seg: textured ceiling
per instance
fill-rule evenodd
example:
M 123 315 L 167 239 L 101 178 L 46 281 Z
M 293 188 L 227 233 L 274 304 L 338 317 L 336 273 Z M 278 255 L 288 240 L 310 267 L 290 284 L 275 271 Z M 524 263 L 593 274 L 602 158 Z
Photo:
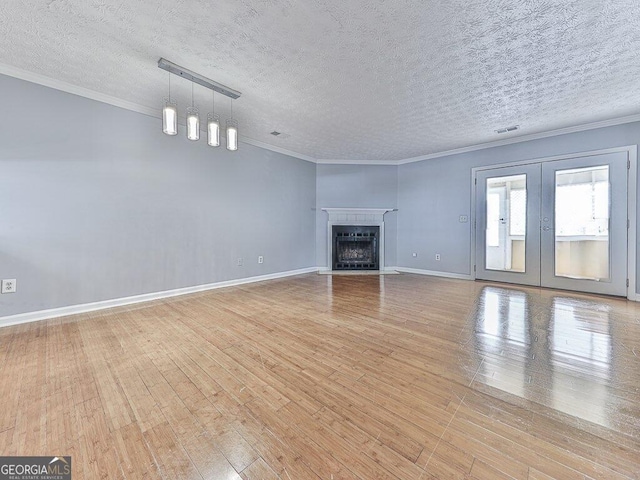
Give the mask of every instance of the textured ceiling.
M 548 0 L 515 2 L 511 0 L 319 0 L 315 1 L 261 0 L 221 1 L 197 0 L 115 1 L 99 0 L 1 0 L 0 5 L 0 62 L 148 107 L 159 107 L 167 91 L 168 73 L 156 67 L 161 56 L 244 93 L 234 104 L 234 113 L 245 137 L 320 159 L 363 160 L 399 160 L 521 135 L 640 113 L 640 2 L 636 0 Z M 182 114 L 190 102 L 191 84 L 174 76 L 173 89 Z M 205 116 L 211 105 L 211 92 L 196 85 L 196 102 Z M 499 136 L 493 130 L 515 124 L 522 126 L 520 131 Z M 228 97 L 217 96 L 217 106 L 224 118 L 230 102 Z M 277 139 L 268 133 L 276 129 L 291 136 Z

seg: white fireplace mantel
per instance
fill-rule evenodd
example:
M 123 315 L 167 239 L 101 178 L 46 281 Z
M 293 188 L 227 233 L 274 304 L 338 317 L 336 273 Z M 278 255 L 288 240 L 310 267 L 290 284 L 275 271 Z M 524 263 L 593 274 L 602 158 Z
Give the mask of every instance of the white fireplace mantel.
M 332 231 L 334 225 L 351 225 L 378 226 L 380 230 L 379 247 L 379 269 L 384 271 L 385 261 L 385 246 L 384 215 L 388 212 L 397 210 L 393 208 L 341 208 L 327 207 L 320 209 L 328 213 L 327 252 L 327 267 L 330 271 L 332 267 L 333 250 Z
M 388 212 L 396 210 L 393 208 L 343 208 L 325 207 L 320 210 L 326 211 L 330 214 L 366 214 L 383 215 Z

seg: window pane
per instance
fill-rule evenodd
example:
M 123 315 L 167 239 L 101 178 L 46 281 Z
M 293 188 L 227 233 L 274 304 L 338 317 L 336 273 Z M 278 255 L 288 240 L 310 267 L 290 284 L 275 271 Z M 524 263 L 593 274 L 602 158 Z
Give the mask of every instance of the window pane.
M 609 213 L 610 209 L 609 190 L 609 166 L 599 166 L 579 169 L 556 171 L 555 198 L 555 275 L 572 278 L 598 280 L 606 280 L 610 278 L 609 269 Z

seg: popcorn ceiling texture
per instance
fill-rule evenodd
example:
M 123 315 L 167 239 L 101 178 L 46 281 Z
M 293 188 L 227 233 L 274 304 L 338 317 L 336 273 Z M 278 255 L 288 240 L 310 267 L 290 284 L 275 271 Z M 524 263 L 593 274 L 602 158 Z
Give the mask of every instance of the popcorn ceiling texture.
M 365 160 L 399 160 L 500 139 L 640 113 L 640 1 L 554 0 L 543 1 L 469 0 L 416 1 L 400 0 L 319 0 L 315 1 L 255 0 L 212 2 L 204 0 L 160 0 L 147 2 L 88 0 L 3 0 L 0 4 L 0 62 L 149 107 L 160 107 L 167 90 L 169 74 L 155 66 L 161 56 L 244 93 L 233 105 L 243 136 L 320 159 Z M 190 101 L 190 83 L 174 76 L 171 83 L 182 116 Z M 211 107 L 211 92 L 196 85 L 196 101 L 204 118 Z M 230 99 L 216 95 L 217 112 L 226 118 Z M 522 126 L 518 132 L 499 136 L 493 130 L 515 124 Z M 269 135 L 274 129 L 291 136 L 282 139 Z

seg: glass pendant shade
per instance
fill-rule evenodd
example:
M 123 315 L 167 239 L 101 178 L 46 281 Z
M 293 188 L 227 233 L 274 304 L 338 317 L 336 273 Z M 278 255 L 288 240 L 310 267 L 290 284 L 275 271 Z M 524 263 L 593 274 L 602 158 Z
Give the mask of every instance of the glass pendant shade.
M 238 123 L 236 120 L 228 119 L 226 123 L 227 145 L 226 148 L 231 151 L 236 151 L 238 148 Z
M 207 117 L 208 135 L 208 145 L 215 147 L 220 146 L 220 131 L 219 116 L 211 113 L 209 113 Z
M 165 99 L 164 104 L 162 116 L 163 120 L 163 133 L 169 135 L 175 135 L 178 133 L 177 124 L 177 104 L 169 99 Z
M 200 130 L 199 113 L 197 108 L 193 107 L 189 107 L 187 110 L 186 120 L 187 128 L 187 138 L 190 140 L 195 141 L 199 140 Z

